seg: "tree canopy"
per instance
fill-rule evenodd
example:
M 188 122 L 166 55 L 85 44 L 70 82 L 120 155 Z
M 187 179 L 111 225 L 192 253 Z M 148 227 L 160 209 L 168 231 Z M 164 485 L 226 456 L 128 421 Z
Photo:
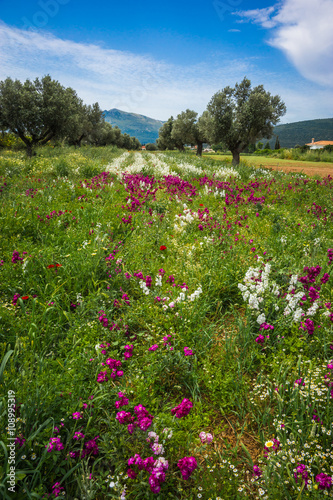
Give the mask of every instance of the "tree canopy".
M 129 149 L 137 149 L 141 146 L 138 139 L 122 133 L 119 129 L 106 122 L 98 103 L 91 105 L 85 105 L 72 88 L 66 88 L 48 75 L 41 79 L 36 78 L 33 82 L 28 79 L 24 83 L 10 78 L 0 82 L 0 130 L 13 133 L 23 141 L 26 147 L 28 156 L 32 156 L 34 147 L 45 144 L 52 139 L 66 139 L 70 144 L 81 146 L 82 141 L 98 146 L 111 144 Z
M 278 95 L 272 96 L 269 92 L 265 91 L 262 84 L 252 89 L 250 80 L 245 77 L 240 84 L 236 84 L 235 88 L 227 87 L 215 94 L 210 101 L 207 108 L 210 115 L 211 123 L 209 129 L 209 138 L 212 143 L 222 142 L 226 145 L 233 155 L 233 165 L 239 165 L 240 153 L 250 144 L 263 137 L 268 139 L 272 137 L 273 131 L 273 127 L 286 112 L 286 107 L 284 103 Z
M 199 120 L 197 119 L 198 113 L 192 110 L 188 109 L 187 110 L 177 115 L 177 119 L 173 123 L 171 134 L 171 138 L 174 139 L 175 143 L 182 144 L 186 144 L 197 145 L 197 155 L 201 157 L 203 144 L 206 140 L 205 131 L 203 124 L 204 117 L 200 117 Z M 200 124 L 200 118 L 203 121 Z
M 65 88 L 58 81 L 52 80 L 49 74 L 41 79 L 37 78 L 32 82 L 28 79 L 24 83 L 10 78 L 0 82 L 0 127 L 14 133 L 25 143 L 28 155 L 31 156 L 33 148 L 38 144 L 42 145 L 55 138 L 60 139 L 70 133 L 73 128 L 73 122 L 82 112 L 82 102 L 72 88 Z

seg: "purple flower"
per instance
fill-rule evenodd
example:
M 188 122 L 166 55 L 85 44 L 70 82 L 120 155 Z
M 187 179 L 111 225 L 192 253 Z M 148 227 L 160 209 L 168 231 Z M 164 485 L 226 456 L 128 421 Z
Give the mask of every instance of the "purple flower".
M 57 438 L 53 437 L 55 438 L 50 438 L 50 442 L 46 445 L 47 451 L 50 452 L 54 450 L 54 449 L 57 451 L 61 451 L 64 447 L 62 443 L 60 438 Z
M 255 340 L 255 342 L 262 345 L 262 343 L 263 345 L 265 341 L 265 337 L 263 335 L 259 335 Z
M 304 464 L 298 464 L 294 473 L 294 477 L 296 482 L 298 482 L 298 477 L 300 476 L 305 483 L 305 487 L 307 487 L 308 479 L 308 473 Z
M 317 299 L 318 299 L 320 295 L 319 294 L 315 288 L 311 286 L 309 289 L 309 296 L 312 302 L 313 302 Z
M 97 382 L 100 383 L 107 382 L 108 380 L 107 371 L 103 371 L 99 373 L 97 377 Z
M 324 274 L 321 279 L 322 280 L 320 280 L 322 284 L 328 283 L 326 282 L 329 280 L 330 276 L 328 273 L 324 273 Z
M 258 467 L 260 466 L 254 465 L 253 468 L 253 475 L 257 477 L 261 477 L 262 475 L 262 470 Z
M 74 412 L 72 415 L 73 419 L 77 420 L 82 418 L 82 416 L 81 412 Z
M 186 356 L 190 356 L 194 355 L 194 352 L 190 349 L 187 347 L 185 347 L 184 350 L 184 355 Z
M 121 392 L 119 392 L 118 395 L 121 399 L 116 401 L 115 404 L 115 406 L 118 410 L 119 407 L 128 405 L 129 401 L 129 399 L 125 397 L 125 395 Z
M 97 446 L 96 440 L 100 436 L 96 436 L 95 438 L 85 443 L 85 448 L 82 453 L 81 456 L 83 458 L 87 455 L 91 454 L 94 455 L 98 455 L 99 451 L 98 444 Z
M 12 263 L 17 263 L 15 262 L 22 261 L 23 259 L 23 257 L 18 256 L 20 255 L 18 251 L 14 251 L 12 255 Z
M 133 424 L 128 424 L 127 428 L 129 433 L 129 434 L 133 434 L 133 433 L 135 429 L 135 425 Z
M 12 304 L 15 306 L 16 305 L 18 300 L 20 296 L 20 294 L 14 294 L 12 301 Z
M 319 484 L 319 489 L 321 489 L 322 490 L 331 488 L 332 484 L 332 477 L 323 473 L 321 473 L 317 475 L 315 479 Z
M 150 288 L 152 284 L 152 279 L 150 275 L 147 275 L 146 278 L 145 282 L 147 287 Z
M 156 344 L 152 345 L 148 350 L 150 351 L 154 351 L 157 350 L 158 346 L 158 344 Z
M 52 494 L 56 497 L 58 497 L 61 493 L 62 495 L 62 490 L 64 490 L 64 488 L 59 484 L 61 483 L 57 482 L 52 486 Z
M 132 479 L 135 479 L 137 477 L 137 473 L 133 470 L 132 469 L 128 469 L 127 472 L 127 476 Z
M 177 465 L 180 469 L 183 478 L 187 480 L 198 466 L 195 457 L 184 457 L 178 461 Z
M 146 471 L 150 473 L 152 472 L 155 461 L 154 457 L 150 456 L 143 460 L 143 465 Z
M 308 334 L 311 335 L 314 333 L 314 323 L 311 319 L 307 319 L 303 322 L 301 322 L 301 326 L 298 328 L 302 329 L 307 330 Z
M 125 345 L 125 347 L 124 358 L 127 359 L 131 358 L 133 354 L 133 349 L 134 349 L 133 345 Z
M 26 439 L 23 438 L 21 434 L 20 436 L 15 438 L 15 445 L 16 445 L 21 448 L 22 447 L 23 447 L 26 440 Z
M 140 419 L 138 423 L 141 430 L 146 431 L 152 424 L 152 420 L 151 420 L 145 416 L 144 418 Z
M 144 464 L 142 459 L 139 454 L 135 454 L 134 457 L 130 457 L 130 458 L 128 461 L 128 465 L 131 466 L 136 465 L 140 471 L 141 470 L 144 468 Z
M 185 398 L 179 405 L 172 409 L 171 410 L 171 414 L 176 416 L 176 418 L 181 418 L 187 416 L 190 412 L 193 406 L 193 403 L 189 400 Z
M 117 413 L 116 418 L 119 422 L 121 424 L 131 423 L 133 418 L 130 412 L 121 411 Z
M 85 435 L 84 437 L 84 434 L 79 431 L 75 432 L 75 433 L 73 437 L 73 439 L 79 440 L 80 439 L 84 439 Z

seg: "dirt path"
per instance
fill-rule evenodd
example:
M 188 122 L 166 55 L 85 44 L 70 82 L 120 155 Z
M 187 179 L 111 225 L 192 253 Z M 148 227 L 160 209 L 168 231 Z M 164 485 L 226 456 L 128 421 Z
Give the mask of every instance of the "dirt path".
M 258 167 L 262 166 L 267 168 L 271 168 L 275 170 L 280 170 L 286 172 L 292 172 L 303 173 L 310 176 L 318 175 L 322 177 L 329 175 L 333 176 L 333 163 L 317 162 L 311 162 L 281 159 L 275 158 L 255 156 L 241 156 L 241 162 L 242 160 L 249 164 Z M 231 159 L 230 155 L 206 155 L 213 159 L 224 161 L 226 158 Z

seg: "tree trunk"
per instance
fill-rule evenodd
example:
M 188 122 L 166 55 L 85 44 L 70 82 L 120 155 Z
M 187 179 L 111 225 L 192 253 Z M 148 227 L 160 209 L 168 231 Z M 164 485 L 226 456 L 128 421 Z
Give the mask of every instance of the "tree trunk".
M 30 144 L 26 144 L 26 152 L 28 157 L 31 158 L 33 153 L 32 148 L 32 144 L 28 143 Z
M 197 147 L 197 151 L 196 155 L 201 157 L 202 156 L 203 144 L 202 142 L 198 141 Z
M 233 150 L 235 151 L 231 151 L 233 156 L 232 165 L 234 166 L 238 166 L 240 161 L 240 151 L 238 150 Z

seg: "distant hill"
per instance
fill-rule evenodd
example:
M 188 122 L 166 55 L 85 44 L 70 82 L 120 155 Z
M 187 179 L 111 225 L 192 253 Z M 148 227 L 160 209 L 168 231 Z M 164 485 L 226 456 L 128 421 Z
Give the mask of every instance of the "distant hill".
M 296 122 L 274 126 L 274 136 L 269 140 L 271 148 L 274 148 L 277 134 L 281 147 L 293 147 L 296 145 L 303 145 L 310 142 L 314 137 L 315 141 L 324 140 L 333 140 L 333 118 L 319 119 Z M 118 126 L 122 132 L 138 138 L 142 144 L 153 143 L 157 141 L 159 129 L 165 122 L 153 119 L 143 115 L 122 111 L 113 107 L 113 109 L 104 111 L 105 120 L 115 126 Z M 262 139 L 265 145 L 268 139 Z
M 142 144 L 153 143 L 157 140 L 159 128 L 163 125 L 163 121 L 153 119 L 143 115 L 125 112 L 115 108 L 103 111 L 106 121 L 110 123 L 114 126 L 118 126 L 122 133 L 126 133 L 137 138 Z
M 325 119 L 319 119 L 296 122 L 286 124 L 278 125 L 274 128 L 274 136 L 269 140 L 271 148 L 274 148 L 277 134 L 279 137 L 280 146 L 289 148 L 298 145 L 303 145 L 311 142 L 313 137 L 316 141 L 325 140 L 329 140 L 333 141 L 333 118 L 329 118 Z M 265 138 L 262 142 L 267 141 Z

